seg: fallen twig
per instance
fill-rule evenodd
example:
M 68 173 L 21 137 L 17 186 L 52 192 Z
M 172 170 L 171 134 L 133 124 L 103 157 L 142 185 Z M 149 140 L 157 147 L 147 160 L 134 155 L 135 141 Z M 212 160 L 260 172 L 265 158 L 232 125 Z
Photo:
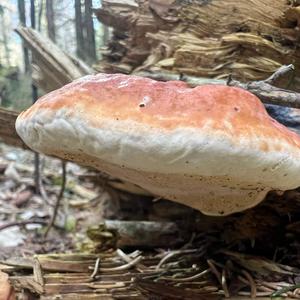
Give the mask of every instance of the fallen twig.
M 53 214 L 46 230 L 44 236 L 44 238 L 46 238 L 50 230 L 53 226 L 57 215 L 61 200 L 62 200 L 65 189 L 66 183 L 66 162 L 64 161 L 62 161 L 62 180 L 61 189 L 56 201 Z
M 211 259 L 210 259 L 206 261 L 208 262 L 206 263 L 210 266 L 209 267 L 214 275 L 215 275 L 219 283 L 222 285 L 222 280 L 220 272 L 218 271 Z
M 138 264 L 143 258 L 142 256 L 138 256 L 130 262 L 120 266 L 111 268 L 100 268 L 99 271 L 101 272 L 105 272 L 122 271 L 127 270 Z M 94 268 L 93 269 L 94 271 Z
M 298 288 L 300 288 L 300 284 L 295 284 L 297 285 L 291 285 L 283 288 L 279 290 L 274 292 L 271 294 L 271 298 L 279 297 L 288 292 L 293 291 Z
M 224 268 L 222 271 L 221 279 L 221 283 L 224 293 L 224 294 L 226 298 L 230 298 L 230 296 L 226 280 L 226 271 Z
M 6 229 L 10 227 L 19 226 L 23 226 L 31 224 L 37 224 L 46 225 L 47 223 L 47 221 L 39 220 L 25 220 L 21 221 L 15 221 L 11 222 L 1 225 L 0 226 L 0 231 Z
M 210 268 L 205 270 L 192 276 L 186 277 L 177 278 L 169 277 L 160 277 L 159 280 L 163 280 L 177 282 L 189 282 L 193 280 L 198 279 L 202 277 L 211 272 Z
M 254 299 L 255 299 L 257 294 L 257 290 L 256 285 L 254 280 L 250 274 L 250 273 L 245 270 L 242 270 L 242 273 L 246 278 L 249 283 L 251 290 L 251 298 Z
M 283 77 L 288 73 L 292 72 L 296 69 L 295 68 L 292 64 L 288 65 L 284 65 L 279 68 L 276 72 L 271 75 L 271 76 L 264 80 L 264 82 L 272 85 L 272 84 L 276 83 L 276 82 L 279 78 Z
M 156 269 L 157 270 L 161 269 L 162 265 L 164 264 L 170 259 L 174 256 L 182 254 L 193 253 L 197 252 L 199 250 L 197 249 L 190 249 L 186 250 L 176 250 L 169 253 L 161 259 L 159 263 L 157 264 Z
M 174 80 L 180 80 L 185 82 L 193 87 L 205 84 L 219 84 L 233 86 L 241 88 L 246 90 L 254 94 L 264 103 L 296 108 L 300 108 L 300 93 L 276 87 L 272 85 L 277 79 L 285 75 L 294 69 L 294 65 L 284 65 L 278 69 L 275 73 L 265 80 L 259 81 L 254 81 L 246 83 L 241 82 L 233 79 L 230 76 L 227 81 L 223 80 L 204 78 L 199 78 L 192 76 L 183 75 L 164 72 L 156 73 L 155 74 L 147 71 L 141 71 L 134 74 L 137 75 L 163 81 Z
M 124 253 L 121 249 L 117 249 L 116 251 L 117 255 L 121 258 L 126 262 L 129 263 L 131 263 L 133 260 L 130 256 Z M 147 267 L 141 264 L 137 264 L 136 267 L 137 270 L 142 273 L 148 269 Z M 139 255 L 141 254 L 140 252 Z
M 97 275 L 100 265 L 100 258 L 98 257 L 95 263 L 94 269 L 93 272 L 90 277 L 93 278 L 95 278 L 96 274 Z

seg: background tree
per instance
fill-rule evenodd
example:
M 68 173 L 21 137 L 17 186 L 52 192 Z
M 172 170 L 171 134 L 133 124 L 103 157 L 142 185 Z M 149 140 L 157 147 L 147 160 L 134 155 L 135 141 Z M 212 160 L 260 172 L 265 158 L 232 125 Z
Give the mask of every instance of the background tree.
M 81 0 L 75 0 L 75 20 L 76 40 L 76 52 L 78 57 L 84 60 L 85 58 L 84 41 L 83 30 L 82 11 Z
M 37 30 L 40 31 L 41 31 L 42 23 L 42 19 L 44 7 L 44 0 L 40 0 L 39 3 L 38 18 L 38 23 Z
M 94 26 L 93 22 L 92 1 L 90 0 L 86 0 L 84 1 L 85 7 L 85 22 L 86 40 L 85 44 L 86 52 L 86 58 L 87 62 L 92 63 L 96 61 L 96 54 L 95 39 Z
M 76 40 L 77 44 L 76 49 L 77 56 L 85 61 L 90 64 L 94 63 L 97 59 L 96 50 L 95 34 L 93 18 L 92 4 L 92 0 L 84 0 L 83 4 L 81 0 L 75 0 L 75 20 Z
M 24 0 L 18 0 L 18 7 L 19 19 L 20 25 L 25 26 L 26 26 L 26 17 L 25 4 Z M 24 63 L 24 67 L 25 73 L 28 73 L 30 70 L 29 57 L 29 53 L 27 48 L 25 46 L 23 41 L 22 43 L 23 57 Z
M 3 45 L 4 51 L 4 56 L 6 65 L 9 66 L 10 64 L 10 59 L 8 43 L 6 28 L 5 23 L 5 15 L 4 17 L 5 7 L 2 5 L 0 5 L 0 24 L 2 39 L 1 41 Z
M 48 35 L 51 40 L 55 42 L 56 40 L 55 20 L 53 5 L 54 0 L 46 0 L 46 13 L 47 25 L 47 29 Z

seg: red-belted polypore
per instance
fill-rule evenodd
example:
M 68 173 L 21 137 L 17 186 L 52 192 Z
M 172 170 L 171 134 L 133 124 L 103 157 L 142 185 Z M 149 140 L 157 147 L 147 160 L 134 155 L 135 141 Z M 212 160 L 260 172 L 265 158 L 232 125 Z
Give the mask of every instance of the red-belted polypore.
M 30 108 L 19 115 L 16 124 L 17 132 L 27 145 L 36 151 L 93 167 L 112 175 L 136 184 L 155 195 L 182 203 L 210 215 L 225 215 L 250 208 L 262 201 L 270 190 L 286 190 L 300 187 L 300 137 L 270 117 L 258 98 L 245 90 L 233 87 L 217 85 L 207 85 L 190 88 L 184 83 L 176 81 L 160 82 L 145 78 L 118 74 L 99 74 L 84 77 L 42 97 Z

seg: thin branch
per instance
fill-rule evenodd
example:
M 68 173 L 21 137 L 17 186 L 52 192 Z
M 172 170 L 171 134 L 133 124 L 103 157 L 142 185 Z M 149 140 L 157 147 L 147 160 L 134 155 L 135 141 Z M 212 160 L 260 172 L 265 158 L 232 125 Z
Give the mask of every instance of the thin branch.
M 226 278 L 226 271 L 224 268 L 222 271 L 221 279 L 221 283 L 224 293 L 224 294 L 226 298 L 230 298 L 230 294 L 228 288 Z
M 255 81 L 244 83 L 238 81 L 231 78 L 231 76 L 226 80 L 221 80 L 208 78 L 204 78 L 185 75 L 171 73 L 165 72 L 156 72 L 155 74 L 148 71 L 141 71 L 134 74 L 135 75 L 152 78 L 152 79 L 164 81 L 173 80 L 181 80 L 193 87 L 206 84 L 212 84 L 227 85 L 241 88 L 246 90 L 254 94 L 264 103 L 296 108 L 300 108 L 300 93 L 276 87 L 272 85 L 277 79 L 286 75 L 290 71 L 294 70 L 294 65 L 284 65 L 278 69 L 275 73 L 265 80 L 259 81 Z
M 142 256 L 138 256 L 130 262 L 123 265 L 117 267 L 107 268 L 98 268 L 98 271 L 101 272 L 107 272 L 122 271 L 127 270 L 139 264 L 140 262 L 143 258 Z M 95 269 L 95 267 L 93 267 L 93 272 Z
M 222 278 L 220 273 L 215 266 L 212 260 L 210 258 L 209 260 L 208 258 L 207 263 L 212 272 L 216 277 L 220 284 L 222 285 Z
M 178 255 L 183 254 L 194 253 L 198 251 L 198 249 L 188 249 L 186 250 L 178 250 L 172 251 L 166 255 L 160 260 L 155 269 L 158 270 L 160 270 L 163 264 L 164 264 L 169 260 L 175 256 Z
M 229 83 L 229 86 L 239 87 L 248 91 L 257 96 L 264 103 L 296 108 L 300 108 L 300 93 L 275 87 L 264 81 L 255 81 L 247 83 L 241 83 L 235 80 L 231 80 Z
M 294 65 L 290 64 L 291 65 L 284 65 L 282 66 L 274 73 L 268 78 L 264 80 L 264 82 L 272 85 L 273 84 L 280 78 L 284 77 L 286 74 L 291 72 L 295 70 L 295 69 Z
M 1 225 L 0 226 L 0 231 L 1 231 L 8 228 L 16 226 L 22 226 L 30 224 L 36 224 L 47 225 L 47 221 L 39 220 L 24 220 L 22 221 L 15 221 L 11 222 Z
M 241 271 L 244 276 L 245 276 L 248 281 L 250 285 L 251 291 L 251 299 L 255 299 L 257 294 L 257 290 L 256 285 L 254 280 L 250 274 L 250 273 L 245 270 L 243 270 Z
M 131 263 L 133 259 L 128 255 L 124 253 L 121 249 L 117 249 L 116 252 L 118 256 L 122 258 L 125 262 L 130 263 Z M 142 273 L 147 270 L 149 269 L 143 265 L 139 263 L 139 264 L 136 265 L 136 269 L 140 272 Z
M 207 274 L 211 272 L 210 268 L 205 270 L 192 276 L 186 277 L 177 278 L 171 277 L 163 277 L 163 276 L 159 278 L 161 280 L 177 282 L 190 282 L 196 279 L 202 278 L 203 277 Z
M 100 257 L 98 257 L 95 263 L 95 264 L 93 272 L 90 277 L 93 278 L 95 278 L 98 272 L 100 265 Z
M 44 238 L 46 238 L 50 230 L 53 226 L 55 222 L 60 204 L 63 197 L 66 185 L 66 162 L 64 161 L 62 161 L 62 180 L 61 189 L 56 201 L 53 214 L 46 230 L 44 236 Z

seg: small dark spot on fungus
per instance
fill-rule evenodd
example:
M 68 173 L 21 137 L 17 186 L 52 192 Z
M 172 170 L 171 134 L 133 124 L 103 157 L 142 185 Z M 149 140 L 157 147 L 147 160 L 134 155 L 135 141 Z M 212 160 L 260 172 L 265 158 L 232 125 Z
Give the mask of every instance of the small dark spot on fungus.
M 288 174 L 287 173 L 282 176 L 286 177 Z
M 234 107 L 235 112 L 236 111 L 239 111 L 239 108 L 238 107 Z
M 145 107 L 145 103 L 141 103 L 140 102 L 139 107 Z
M 188 162 L 190 161 L 185 161 L 186 164 L 190 163 Z

